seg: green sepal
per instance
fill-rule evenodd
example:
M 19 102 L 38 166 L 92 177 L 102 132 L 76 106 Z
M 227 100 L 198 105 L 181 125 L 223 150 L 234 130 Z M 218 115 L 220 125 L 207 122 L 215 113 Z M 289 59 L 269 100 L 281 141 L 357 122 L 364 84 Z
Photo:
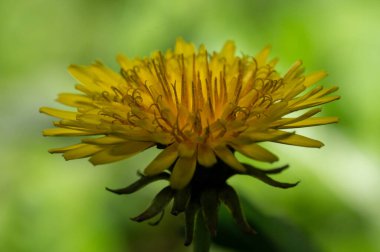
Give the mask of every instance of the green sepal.
M 293 187 L 297 185 L 298 185 L 299 181 L 295 183 L 285 183 L 277 181 L 266 175 L 269 174 L 275 174 L 280 172 L 286 169 L 289 166 L 285 166 L 269 170 L 264 170 L 256 168 L 248 164 L 243 164 L 244 166 L 247 170 L 246 172 L 241 174 L 249 175 L 256 178 L 269 185 L 276 187 L 282 188 L 284 189 Z
M 185 211 L 191 197 L 191 190 L 189 187 L 185 187 L 184 189 L 177 191 L 174 197 L 172 211 L 171 209 L 171 214 L 175 216 L 176 216 L 180 213 L 184 212 Z
M 201 195 L 200 200 L 202 213 L 204 218 L 203 218 L 205 222 L 209 232 L 212 237 L 215 237 L 217 233 L 218 213 L 220 202 L 218 192 L 216 188 L 207 188 Z
M 189 246 L 192 243 L 194 235 L 194 230 L 195 218 L 197 214 L 200 207 L 199 203 L 195 201 L 190 201 L 186 209 L 185 214 L 185 239 L 184 244 L 185 246 Z
M 151 204 L 143 213 L 131 219 L 132 220 L 137 222 L 141 222 L 152 218 L 164 210 L 164 209 L 171 200 L 173 198 L 175 191 L 169 186 L 168 186 L 164 188 L 156 195 Z
M 235 221 L 241 230 L 246 233 L 252 234 L 256 234 L 256 232 L 248 223 L 243 213 L 240 203 L 238 195 L 232 187 L 228 185 L 226 185 L 220 192 L 220 197 L 221 201 L 225 204 L 230 211 Z
M 170 176 L 170 174 L 164 172 L 154 176 L 146 176 L 142 174 L 138 174 L 142 177 L 141 178 L 132 184 L 124 188 L 118 189 L 111 189 L 106 187 L 106 191 L 107 190 L 114 193 L 119 195 L 124 194 L 130 194 L 135 192 L 141 189 L 147 185 L 153 182 L 160 180 L 169 180 Z

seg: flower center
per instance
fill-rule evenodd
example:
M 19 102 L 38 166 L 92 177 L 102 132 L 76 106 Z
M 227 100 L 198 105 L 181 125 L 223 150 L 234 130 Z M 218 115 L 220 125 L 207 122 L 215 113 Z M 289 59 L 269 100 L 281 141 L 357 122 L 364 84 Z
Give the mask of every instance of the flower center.
M 227 136 L 240 134 L 250 125 L 257 123 L 271 105 L 279 101 L 276 95 L 277 91 L 283 86 L 283 79 L 279 78 L 270 65 L 258 67 L 254 60 L 246 58 L 238 58 L 233 65 L 227 65 L 225 60 L 210 58 L 205 52 L 188 58 L 181 55 L 175 55 L 171 58 L 164 58 L 160 52 L 157 57 L 152 60 L 146 60 L 128 71 L 122 70 L 121 73 L 128 86 L 113 87 L 113 94 L 104 91 L 99 98 L 110 105 L 102 107 L 104 114 L 112 117 L 116 123 L 146 130 L 150 133 L 157 133 L 170 135 L 177 142 L 189 141 L 195 143 L 203 143 L 209 140 L 213 140 Z M 108 111 L 106 107 L 112 107 L 112 111 Z M 119 109 L 115 109 L 118 105 Z

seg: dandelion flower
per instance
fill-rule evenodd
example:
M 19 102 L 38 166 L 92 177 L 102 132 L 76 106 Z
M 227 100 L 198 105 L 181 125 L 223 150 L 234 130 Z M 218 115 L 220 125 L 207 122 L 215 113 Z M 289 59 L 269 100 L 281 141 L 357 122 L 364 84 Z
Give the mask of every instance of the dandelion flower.
M 324 88 L 315 84 L 327 75 L 323 70 L 305 76 L 301 61 L 295 62 L 284 76 L 275 71 L 277 60 L 268 60 L 270 49 L 266 48 L 256 56 L 235 56 L 235 44 L 228 40 L 220 52 L 209 53 L 203 45 L 196 49 L 194 45 L 178 38 L 174 49 L 164 52 L 154 52 L 151 57 L 130 59 L 124 56 L 116 57 L 122 69 L 117 73 L 98 62 L 88 66 L 71 65 L 68 70 L 78 82 L 76 86 L 77 94 L 63 93 L 58 96 L 58 102 L 73 107 L 75 111 L 67 111 L 44 107 L 39 111 L 59 119 L 52 128 L 42 132 L 46 136 L 82 136 L 81 143 L 48 150 L 52 153 L 62 153 L 66 160 L 90 157 L 89 161 L 94 165 L 110 163 L 128 158 L 152 147 L 162 149 L 155 159 L 146 167 L 139 181 L 127 188 L 112 191 L 119 193 L 130 193 L 149 183 L 159 179 L 169 180 L 171 184 L 158 194 L 149 209 L 134 220 L 139 221 L 151 218 L 160 212 L 174 198 L 173 213 L 185 212 L 190 226 L 197 209 L 202 209 L 211 234 L 216 231 L 215 212 L 220 201 L 230 207 L 237 222 L 245 223 L 235 193 L 224 181 L 234 174 L 248 174 L 274 186 L 286 188 L 296 185 L 274 181 L 267 175 L 281 172 L 286 166 L 270 170 L 263 170 L 240 162 L 235 156 L 235 151 L 255 160 L 271 163 L 278 160 L 277 156 L 261 146 L 261 141 L 315 148 L 323 146 L 322 142 L 298 134 L 290 129 L 334 123 L 339 119 L 335 117 L 313 117 L 322 110 L 314 107 L 339 99 L 338 95 L 332 95 L 338 87 Z M 242 224 L 243 229 L 250 230 L 247 225 Z M 191 243 L 191 233 L 186 241 Z M 302 113 L 292 113 L 307 109 Z

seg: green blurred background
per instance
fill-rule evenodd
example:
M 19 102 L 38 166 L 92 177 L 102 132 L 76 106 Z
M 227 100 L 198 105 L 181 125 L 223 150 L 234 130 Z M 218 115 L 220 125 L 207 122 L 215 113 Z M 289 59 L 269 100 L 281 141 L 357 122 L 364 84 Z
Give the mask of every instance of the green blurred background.
M 292 251 L 307 251 L 296 240 L 304 235 L 317 251 L 380 251 L 380 171 L 379 164 L 380 134 L 380 109 L 378 70 L 380 63 L 380 1 L 358 1 L 336 0 L 292 1 L 235 1 L 231 0 L 193 1 L 51 0 L 0 0 L 0 108 L 2 117 L 0 155 L 0 251 L 63 251 L 119 252 L 124 251 L 190 251 L 182 246 L 182 217 L 174 218 L 167 214 L 159 227 L 134 223 L 128 218 L 138 214 L 147 207 L 154 194 L 165 183 L 157 183 L 133 195 L 121 197 L 105 191 L 104 187 L 121 187 L 136 180 L 136 170 L 142 170 L 158 151 L 150 150 L 132 159 L 115 164 L 94 167 L 85 160 L 67 162 L 58 155 L 49 155 L 46 149 L 74 143 L 77 139 L 45 138 L 41 136 L 42 129 L 50 127 L 52 119 L 37 112 L 40 106 L 61 107 L 53 101 L 59 92 L 73 92 L 75 82 L 65 70 L 70 63 L 89 64 L 98 59 L 118 71 L 115 57 L 119 52 L 131 56 L 147 56 L 154 50 L 171 48 L 178 35 L 197 44 L 204 43 L 211 50 L 219 50 L 226 39 L 235 39 L 240 53 L 255 54 L 268 43 L 273 47 L 272 56 L 280 57 L 279 69 L 283 73 L 295 60 L 302 58 L 308 72 L 324 69 L 330 73 L 325 85 L 339 85 L 342 100 L 324 107 L 324 115 L 338 115 L 341 123 L 299 131 L 322 140 L 327 145 L 319 150 L 273 145 L 269 147 L 280 156 L 280 164 L 290 163 L 291 169 L 276 178 L 285 181 L 302 181 L 296 188 L 285 190 L 273 188 L 253 179 L 237 177 L 230 180 L 244 200 L 247 215 L 285 220 L 303 234 L 287 241 L 295 246 Z M 268 237 L 277 238 L 282 235 L 275 223 L 265 229 Z M 214 244 L 212 251 L 238 251 Z M 220 235 L 221 239 L 230 238 L 233 227 Z M 223 216 L 221 226 L 229 219 Z M 255 251 L 248 247 L 240 251 Z

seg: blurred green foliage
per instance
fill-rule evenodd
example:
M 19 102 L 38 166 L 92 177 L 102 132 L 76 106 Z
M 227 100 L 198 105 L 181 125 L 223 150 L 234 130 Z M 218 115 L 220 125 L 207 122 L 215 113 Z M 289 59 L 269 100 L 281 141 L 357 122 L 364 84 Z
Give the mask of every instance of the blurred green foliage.
M 99 59 L 116 70 L 115 55 L 122 53 L 131 57 L 148 55 L 154 50 L 172 47 L 176 37 L 181 36 L 197 44 L 204 43 L 211 50 L 218 50 L 228 38 L 235 40 L 240 51 L 249 54 L 254 54 L 267 44 L 273 45 L 272 57 L 280 57 L 279 69 L 283 72 L 297 59 L 302 58 L 309 73 L 323 68 L 331 74 L 324 85 L 339 84 L 342 100 L 326 106 L 325 115 L 338 115 L 341 120 L 340 124 L 305 130 L 305 134 L 321 139 L 326 145 L 322 150 L 306 150 L 294 147 L 270 145 L 280 156 L 281 164 L 289 162 L 292 168 L 278 178 L 284 181 L 302 180 L 295 189 L 283 190 L 272 188 L 250 178 L 236 177 L 230 181 L 244 198 L 248 216 L 256 216 L 256 223 L 267 220 L 271 223 L 265 230 L 260 227 L 264 235 L 281 234 L 282 226 L 273 224 L 274 220 L 286 220 L 292 227 L 297 226 L 320 251 L 342 252 L 353 251 L 380 251 L 380 242 L 377 237 L 380 232 L 380 171 L 378 167 L 380 143 L 379 85 L 377 78 L 380 50 L 380 35 L 378 31 L 380 2 L 376 1 L 311 0 L 307 1 L 256 0 L 252 1 L 215 0 L 175 1 L 70 0 L 64 1 L 32 0 L 1 0 L 0 6 L 0 110 L 2 117 L 0 155 L 0 251 L 63 251 L 108 251 L 189 251 L 182 244 L 182 217 L 175 218 L 167 214 L 159 227 L 133 223 L 129 218 L 137 214 L 146 207 L 161 184 L 154 185 L 134 195 L 123 197 L 113 195 L 102 189 L 106 186 L 119 187 L 136 180 L 136 171 L 141 170 L 158 151 L 151 150 L 132 159 L 118 163 L 94 168 L 85 160 L 66 162 L 59 156 L 50 156 L 46 149 L 76 142 L 75 139 L 42 138 L 41 130 L 50 126 L 52 119 L 37 113 L 40 106 L 60 107 L 53 100 L 59 92 L 71 92 L 75 82 L 65 70 L 70 63 L 87 64 Z M 289 239 L 289 247 L 307 250 L 297 239 Z M 218 239 L 226 242 L 235 229 L 229 232 L 221 231 Z M 212 251 L 235 251 L 214 244 Z M 228 224 L 228 218 L 222 214 L 221 228 Z M 274 251 L 275 244 L 269 245 L 266 250 Z

